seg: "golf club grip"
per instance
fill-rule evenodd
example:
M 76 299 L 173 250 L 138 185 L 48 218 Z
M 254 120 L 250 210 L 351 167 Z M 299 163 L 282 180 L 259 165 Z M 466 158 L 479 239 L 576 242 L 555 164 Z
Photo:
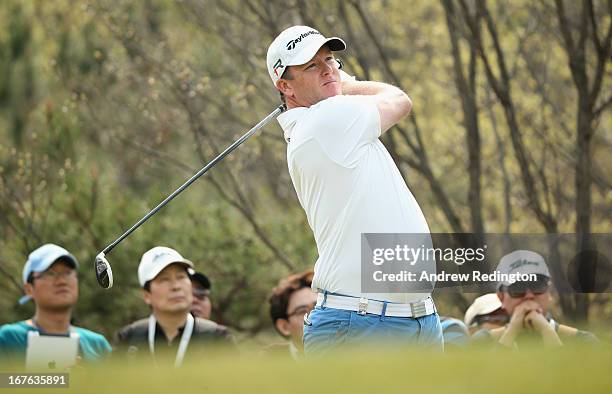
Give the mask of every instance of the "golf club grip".
M 281 105 L 263 119 L 251 129 L 223 151 L 177 189 L 160 203 L 125 232 L 113 242 L 103 249 L 102 253 L 107 254 L 118 244 L 163 207 L 210 169 L 260 129 L 281 114 L 285 109 L 285 105 Z

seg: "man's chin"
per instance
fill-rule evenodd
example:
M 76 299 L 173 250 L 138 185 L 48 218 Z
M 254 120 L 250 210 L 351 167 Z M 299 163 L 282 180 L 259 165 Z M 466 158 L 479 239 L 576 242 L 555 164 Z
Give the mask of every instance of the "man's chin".
M 43 307 L 47 310 L 52 311 L 56 313 L 69 313 L 73 308 L 76 304 L 76 300 L 75 302 L 60 302 L 52 304 L 46 305 Z
M 166 311 L 166 312 L 179 314 L 180 313 L 188 313 L 190 310 L 191 306 L 190 305 L 186 305 L 176 304 L 175 305 L 169 306 Z
M 327 98 L 343 94 L 342 93 L 341 84 L 339 83 L 334 82 L 327 85 L 325 85 L 326 94 L 329 96 Z

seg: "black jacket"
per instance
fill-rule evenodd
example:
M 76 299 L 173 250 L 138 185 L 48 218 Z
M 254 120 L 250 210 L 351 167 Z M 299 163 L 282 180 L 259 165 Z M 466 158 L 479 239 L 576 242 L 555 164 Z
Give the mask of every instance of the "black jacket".
M 235 345 L 232 337 L 227 328 L 212 321 L 201 318 L 195 318 L 193 331 L 186 354 L 186 359 L 191 359 L 195 356 L 202 355 L 225 345 L 235 350 Z M 119 330 L 115 337 L 115 348 L 113 352 L 114 356 L 126 356 L 129 358 L 139 358 L 143 356 L 150 357 L 148 338 L 148 318 L 144 318 L 126 326 Z M 179 332 L 172 342 L 168 342 L 165 334 L 161 326 L 157 322 L 155 334 L 155 352 L 156 358 L 163 357 L 174 359 L 180 342 L 184 327 L 179 328 Z

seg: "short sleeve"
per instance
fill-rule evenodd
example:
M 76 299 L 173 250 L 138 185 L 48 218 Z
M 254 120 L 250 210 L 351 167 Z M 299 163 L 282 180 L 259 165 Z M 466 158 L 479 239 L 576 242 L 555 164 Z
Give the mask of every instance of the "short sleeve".
M 0 327 L 0 362 L 14 362 L 23 358 L 25 358 L 25 352 L 27 345 L 27 331 L 19 327 L 19 323 L 7 324 Z
M 379 111 L 375 102 L 370 96 L 348 96 L 341 95 L 332 97 L 317 104 L 314 108 L 307 127 L 312 128 L 307 132 L 314 137 L 332 160 L 342 165 L 349 167 L 354 166 L 359 157 L 363 153 L 363 149 L 374 143 L 381 134 Z

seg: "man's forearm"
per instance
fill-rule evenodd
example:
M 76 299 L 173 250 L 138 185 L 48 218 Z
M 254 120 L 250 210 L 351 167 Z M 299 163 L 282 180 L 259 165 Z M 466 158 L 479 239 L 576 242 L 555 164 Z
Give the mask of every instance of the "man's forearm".
M 501 336 L 498 341 L 499 344 L 508 347 L 513 347 L 516 338 L 520 332 L 520 328 L 516 326 L 510 325 L 509 324 Z
M 392 85 L 380 82 L 372 81 L 347 81 L 342 81 L 342 90 L 343 94 L 348 95 L 376 95 L 380 94 L 399 95 L 404 95 L 405 93 L 400 89 Z
M 397 87 L 385 83 L 370 81 L 342 81 L 342 89 L 344 95 L 360 95 L 371 96 L 376 104 L 380 115 L 380 127 L 381 133 L 387 130 L 398 122 L 409 113 L 412 107 L 412 103 L 407 94 Z

